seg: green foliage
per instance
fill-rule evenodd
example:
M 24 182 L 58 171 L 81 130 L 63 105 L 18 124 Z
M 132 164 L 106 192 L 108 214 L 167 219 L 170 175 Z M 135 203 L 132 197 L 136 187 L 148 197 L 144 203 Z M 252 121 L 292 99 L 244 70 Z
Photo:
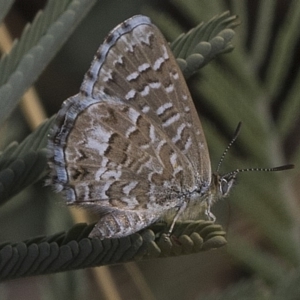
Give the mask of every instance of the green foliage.
M 298 124 L 300 107 L 300 71 L 294 60 L 294 51 L 299 43 L 300 1 L 290 1 L 283 19 L 277 20 L 276 1 L 260 1 L 257 7 L 256 17 L 254 22 L 245 1 L 236 0 L 224 1 L 172 0 L 172 7 L 180 16 L 194 25 L 194 29 L 185 34 L 186 28 L 166 10 L 157 11 L 153 6 L 145 8 L 145 12 L 174 41 L 171 46 L 186 77 L 192 77 L 191 90 L 201 116 L 201 121 L 207 138 L 213 164 L 217 163 L 222 151 L 227 145 L 234 128 L 239 121 L 243 121 L 243 127 L 237 143 L 231 153 L 236 152 L 235 159 L 230 153 L 221 168 L 230 171 L 234 168 L 276 166 L 289 161 L 299 165 L 300 160 Z M 297 299 L 300 260 L 299 221 L 299 208 L 293 176 L 295 170 L 276 174 L 240 174 L 239 183 L 230 199 L 236 212 L 232 223 L 233 233 L 229 237 L 227 250 L 241 268 L 252 274 L 255 280 L 248 280 L 232 286 L 223 293 L 206 299 L 281 299 L 290 295 L 290 299 Z M 91 226 L 79 225 L 64 233 L 32 239 L 23 242 L 2 244 L 0 251 L 0 270 L 2 279 L 13 278 L 32 274 L 41 274 L 139 259 L 186 254 L 223 246 L 226 242 L 222 227 L 207 226 L 201 234 L 191 222 L 190 226 L 178 231 L 179 246 L 173 243 L 164 243 L 156 238 L 163 229 L 160 225 L 128 238 L 112 242 L 91 241 L 87 237 Z M 6 120 L 24 92 L 36 79 L 90 7 L 91 1 L 53 1 L 48 5 L 25 30 L 19 42 L 15 44 L 13 50 L 0 61 L 0 113 L 2 121 Z M 14 143 L 7 147 L 0 156 L 0 200 L 2 204 L 19 192 L 45 175 L 46 166 L 45 147 L 47 131 L 51 125 L 51 118 L 19 145 Z M 235 219 L 243 222 L 242 228 L 255 228 L 256 239 L 251 240 L 251 234 L 241 230 Z M 4 16 L 13 1 L 1 1 L 0 18 Z M 237 37 L 232 41 L 237 20 L 233 14 L 238 15 L 241 24 L 237 29 Z M 49 254 L 48 260 L 38 269 L 38 262 Z M 105 258 L 92 261 L 92 256 L 101 254 Z M 205 247 L 202 241 L 204 236 L 211 241 Z M 233 44 L 236 48 L 228 55 L 220 55 L 233 50 Z M 200 69 L 200 76 L 196 77 L 195 72 Z M 105 250 L 101 250 L 105 243 L 109 244 Z M 230 2 L 231 14 L 223 12 L 229 9 Z M 273 27 L 276 20 L 279 29 Z M 207 16 L 214 17 L 209 22 Z
M 1 6 L 0 15 L 0 21 L 1 23 L 3 19 L 6 15 L 9 10 L 13 4 L 13 0 L 0 0 L 0 8 Z
M 7 200 L 46 175 L 46 167 L 47 163 L 46 152 L 47 138 L 49 130 L 53 122 L 54 118 L 52 118 L 41 125 L 19 145 L 15 142 L 11 143 L 0 155 L 0 201 L 2 205 Z
M 226 244 L 225 234 L 222 230 L 220 225 L 215 225 L 207 221 L 197 221 L 199 222 L 177 223 L 171 240 L 163 233 L 167 231 L 165 224 L 158 224 L 133 235 L 118 239 L 107 239 L 102 241 L 98 239 L 89 239 L 88 235 L 95 224 L 88 225 L 84 224 L 77 224 L 72 229 L 67 232 L 58 233 L 52 236 L 36 237 L 26 241 L 18 243 L 3 243 L 0 247 L 0 280 L 14 279 L 19 277 L 31 275 L 38 275 L 86 268 L 90 267 L 148 259 L 159 258 L 191 254 L 211 249 L 218 248 Z
M 215 58 L 216 56 L 233 50 L 233 46 L 231 42 L 235 32 L 231 29 L 237 25 L 236 16 L 230 16 L 229 12 L 226 12 L 205 23 L 203 22 L 196 27 L 192 29 L 186 34 L 181 34 L 175 41 L 171 43 L 171 48 L 186 79 L 187 79 L 194 73 L 207 64 L 211 60 Z
M 35 81 L 72 32 L 81 19 L 83 18 L 95 1 L 82 0 L 80 1 L 71 0 L 57 1 L 53 0 L 48 2 L 44 12 L 38 14 L 31 25 L 26 27 L 19 41 L 15 43 L 10 53 L 2 57 L 0 64 L 0 85 L 0 119 L 3 123 L 16 106 L 20 98 L 24 93 Z

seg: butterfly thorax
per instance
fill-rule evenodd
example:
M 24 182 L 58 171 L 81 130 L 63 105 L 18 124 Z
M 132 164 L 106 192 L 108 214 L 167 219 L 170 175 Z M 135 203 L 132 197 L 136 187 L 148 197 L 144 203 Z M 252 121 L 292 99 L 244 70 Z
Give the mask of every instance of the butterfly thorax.
M 229 193 L 234 183 L 235 179 L 235 174 L 226 174 L 222 176 L 217 173 L 213 173 L 211 183 L 206 187 L 202 185 L 198 190 L 191 194 L 191 201 L 190 199 L 191 205 L 189 206 L 194 206 L 191 204 L 197 202 L 203 206 L 205 206 L 205 213 L 210 220 L 215 221 L 215 216 L 211 212 L 211 206 L 218 200 L 227 196 Z

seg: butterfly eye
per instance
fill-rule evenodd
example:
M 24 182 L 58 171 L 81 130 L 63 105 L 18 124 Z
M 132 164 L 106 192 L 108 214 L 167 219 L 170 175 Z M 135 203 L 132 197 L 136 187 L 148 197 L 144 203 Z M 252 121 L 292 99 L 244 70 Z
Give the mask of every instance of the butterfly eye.
M 222 177 L 220 180 L 219 185 L 220 192 L 222 196 L 223 197 L 229 196 L 228 195 L 233 185 L 235 178 L 236 177 L 226 178 Z
M 220 181 L 220 191 L 222 195 L 223 196 L 227 195 L 229 188 L 227 180 L 225 178 L 221 178 Z

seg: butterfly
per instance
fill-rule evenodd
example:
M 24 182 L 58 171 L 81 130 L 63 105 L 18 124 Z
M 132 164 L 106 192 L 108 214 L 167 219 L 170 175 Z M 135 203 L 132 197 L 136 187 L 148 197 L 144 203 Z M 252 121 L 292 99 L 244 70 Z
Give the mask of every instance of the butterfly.
M 96 214 L 100 218 L 88 237 L 103 238 L 120 238 L 134 233 L 161 219 L 171 218 L 170 235 L 176 220 L 188 218 L 204 208 L 208 218 L 214 222 L 215 218 L 211 211 L 211 206 L 215 201 L 228 195 L 239 172 L 263 169 L 250 169 L 236 170 L 221 176 L 218 172 L 212 173 L 208 149 L 202 126 L 184 78 L 168 45 L 159 29 L 146 16 L 138 15 L 125 21 L 112 30 L 98 50 L 91 65 L 85 76 L 78 94 L 66 100 L 58 113 L 49 137 L 48 147 L 49 151 L 50 181 L 63 195 L 68 205 L 73 205 L 85 208 Z M 292 168 L 292 164 L 280 167 L 262 170 L 275 171 Z M 239 124 L 232 143 L 236 138 L 240 129 Z M 222 161 L 228 149 L 225 150 Z

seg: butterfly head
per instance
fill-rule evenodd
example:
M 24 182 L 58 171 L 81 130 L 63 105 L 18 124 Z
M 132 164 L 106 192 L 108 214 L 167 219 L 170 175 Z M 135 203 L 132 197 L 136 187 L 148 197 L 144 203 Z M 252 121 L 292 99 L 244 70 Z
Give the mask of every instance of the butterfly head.
M 234 172 L 223 175 L 219 175 L 221 174 L 215 173 L 213 175 L 213 184 L 214 188 L 213 188 L 215 193 L 216 199 L 220 199 L 228 196 L 230 192 L 230 191 L 234 184 L 236 179 L 236 173 Z

